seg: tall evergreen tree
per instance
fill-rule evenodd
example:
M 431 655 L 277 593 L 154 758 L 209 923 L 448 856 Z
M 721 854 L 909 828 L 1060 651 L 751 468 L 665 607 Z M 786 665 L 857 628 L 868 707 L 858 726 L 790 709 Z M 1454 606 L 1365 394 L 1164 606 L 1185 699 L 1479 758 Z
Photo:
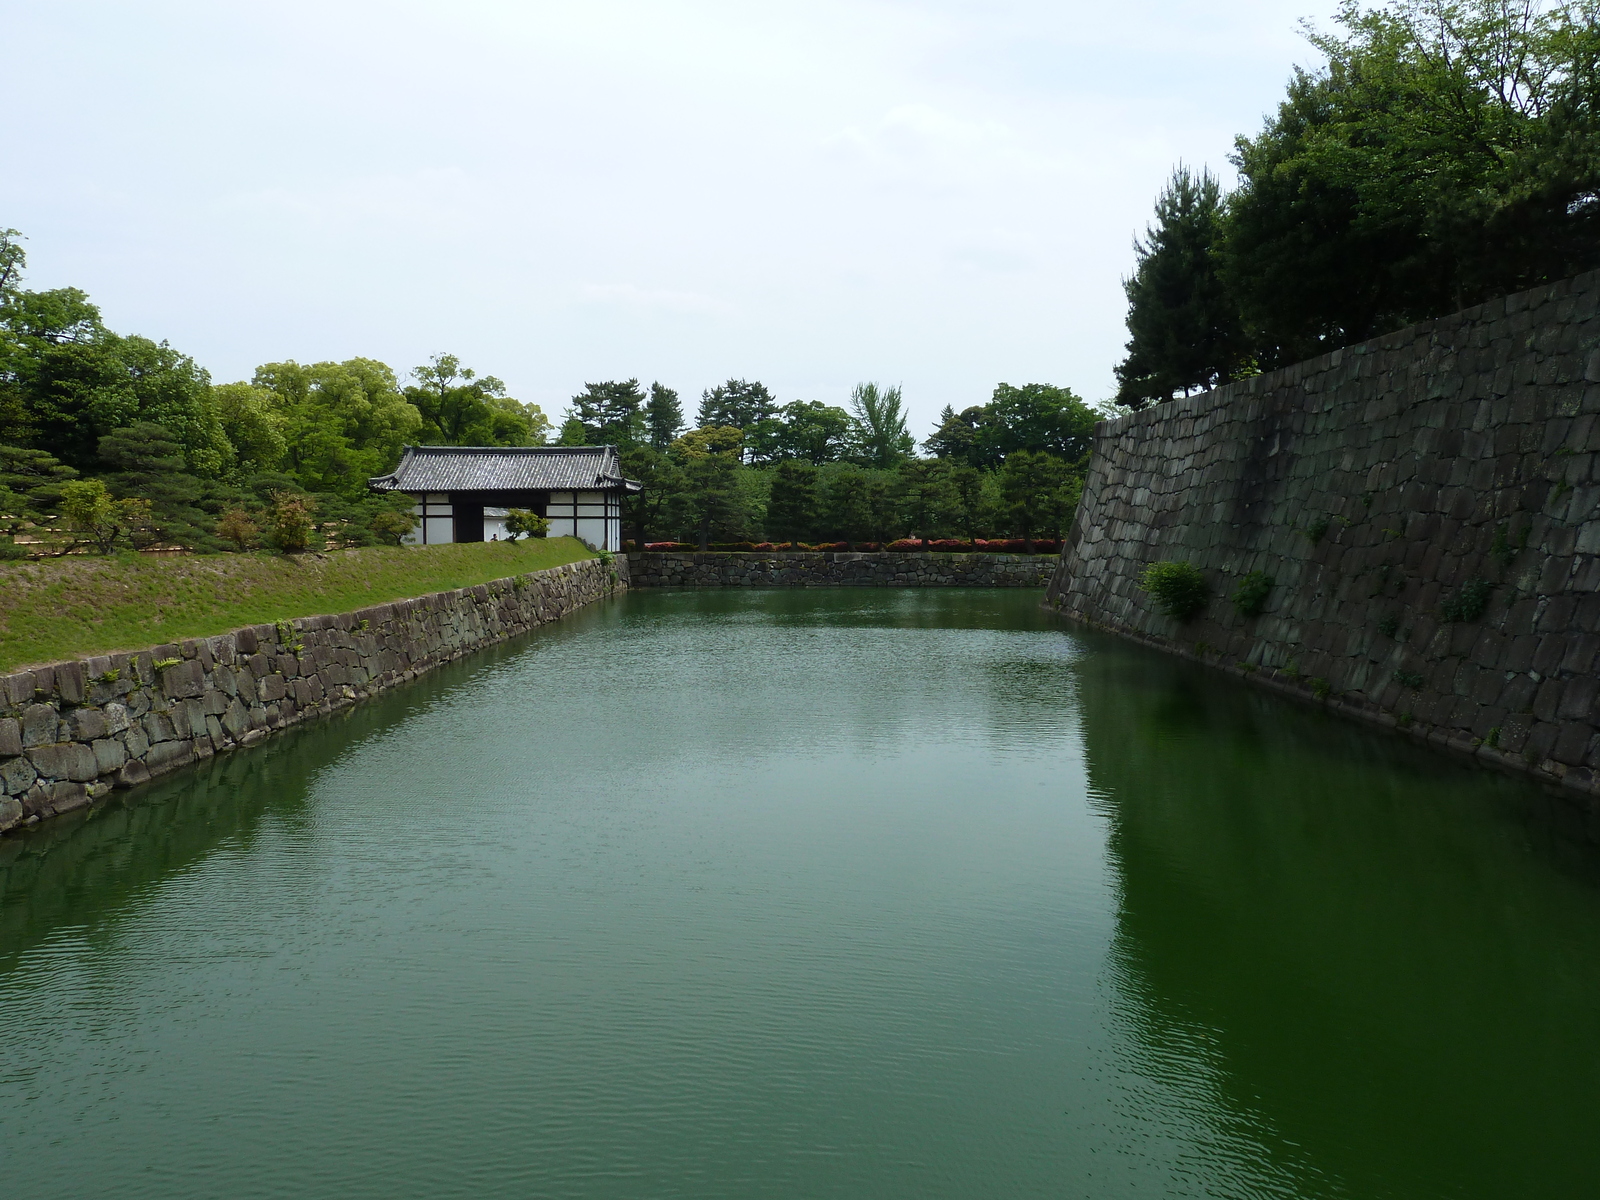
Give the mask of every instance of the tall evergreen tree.
M 1236 306 L 1220 275 L 1218 253 L 1222 236 L 1223 203 L 1219 181 L 1206 169 L 1196 174 L 1180 164 L 1156 202 L 1155 223 L 1148 228 L 1143 242 L 1135 240 L 1136 269 L 1123 286 L 1129 302 L 1127 358 L 1114 369 L 1119 384 L 1116 403 L 1135 409 L 1232 378 L 1241 363 L 1242 343 Z
M 650 387 L 644 417 L 648 443 L 654 450 L 665 451 L 684 429 L 684 419 L 678 392 L 654 381 Z
M 774 471 L 765 524 L 768 537 L 784 541 L 810 540 L 816 533 L 819 515 L 818 471 L 811 463 L 798 460 L 780 462 Z
M 906 418 L 902 403 L 902 392 L 899 386 L 881 388 L 874 381 L 857 385 L 851 396 L 851 411 L 856 423 L 854 432 L 857 452 L 863 462 L 875 467 L 891 468 L 912 454 L 915 444 L 907 429 Z

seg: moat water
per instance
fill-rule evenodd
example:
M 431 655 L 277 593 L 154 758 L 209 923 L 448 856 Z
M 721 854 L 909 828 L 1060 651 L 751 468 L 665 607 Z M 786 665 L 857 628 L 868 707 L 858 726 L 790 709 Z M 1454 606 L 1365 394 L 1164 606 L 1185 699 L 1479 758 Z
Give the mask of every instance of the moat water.
M 1069 631 L 1021 591 L 643 592 L 604 604 L 360 707 L 83 815 L 0 843 L 0 1191 L 15 1198 L 720 1197 L 1581 1197 L 1600 1192 L 1600 855 L 1566 827 L 1566 806 L 1527 783 L 1480 771 L 1129 645 Z

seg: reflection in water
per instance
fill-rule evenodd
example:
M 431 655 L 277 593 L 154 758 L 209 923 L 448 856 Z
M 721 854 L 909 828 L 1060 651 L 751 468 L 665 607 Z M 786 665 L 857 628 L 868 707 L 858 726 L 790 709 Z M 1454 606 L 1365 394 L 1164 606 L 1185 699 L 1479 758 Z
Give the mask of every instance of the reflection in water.
M 1025 592 L 732 592 L 634 594 L 455 665 L 356 710 L 0 846 L 0 1157 L 8 1196 L 331 1196 L 1454 1197 L 1585 1195 L 1586 1118 L 1596 1110 L 1599 911 L 1591 854 L 1527 815 L 1536 788 L 1458 766 L 1139 649 L 1066 631 Z
M 1114 642 L 1097 640 L 1078 668 L 1090 783 L 1112 822 L 1108 851 L 1121 887 L 1112 968 L 1119 1017 L 1136 1040 L 1133 1066 L 1140 1076 L 1190 1092 L 1209 1112 L 1219 1151 L 1272 1171 L 1254 1180 L 1263 1193 L 1291 1196 L 1571 1196 L 1591 1194 L 1600 1177 L 1593 1155 L 1593 1119 L 1600 1110 L 1600 897 L 1589 848 L 1560 840 L 1540 811 L 1529 813 L 1530 786 L 1473 769 Z

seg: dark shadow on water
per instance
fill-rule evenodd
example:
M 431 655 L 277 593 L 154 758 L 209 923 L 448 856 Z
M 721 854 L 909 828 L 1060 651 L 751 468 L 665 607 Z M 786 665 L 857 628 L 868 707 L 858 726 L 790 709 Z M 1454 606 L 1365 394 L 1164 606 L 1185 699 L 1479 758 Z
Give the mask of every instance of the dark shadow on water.
M 1154 1080 L 1211 1090 L 1225 1134 L 1249 1141 L 1273 1166 L 1259 1195 L 1372 1197 L 1590 1196 L 1600 1177 L 1592 1154 L 1600 1107 L 1600 854 L 1551 818 L 1572 803 L 1538 788 L 1265 695 L 1217 674 L 1112 640 L 1089 636 L 1076 671 L 1090 781 L 1112 824 L 1109 855 L 1121 891 L 1111 981 L 1136 1051 L 1135 1070 Z

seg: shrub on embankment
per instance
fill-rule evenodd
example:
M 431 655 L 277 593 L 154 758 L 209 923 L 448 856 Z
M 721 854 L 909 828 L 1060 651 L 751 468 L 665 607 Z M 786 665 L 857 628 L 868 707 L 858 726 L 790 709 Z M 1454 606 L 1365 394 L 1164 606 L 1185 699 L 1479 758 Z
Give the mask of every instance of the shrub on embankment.
M 582 544 L 571 537 L 419 547 L 377 547 L 298 556 L 255 554 L 161 557 L 125 553 L 108 557 L 77 557 L 38 562 L 0 563 L 0 672 L 27 665 L 214 635 L 240 626 L 357 609 L 364 606 L 472 585 L 594 557 Z

